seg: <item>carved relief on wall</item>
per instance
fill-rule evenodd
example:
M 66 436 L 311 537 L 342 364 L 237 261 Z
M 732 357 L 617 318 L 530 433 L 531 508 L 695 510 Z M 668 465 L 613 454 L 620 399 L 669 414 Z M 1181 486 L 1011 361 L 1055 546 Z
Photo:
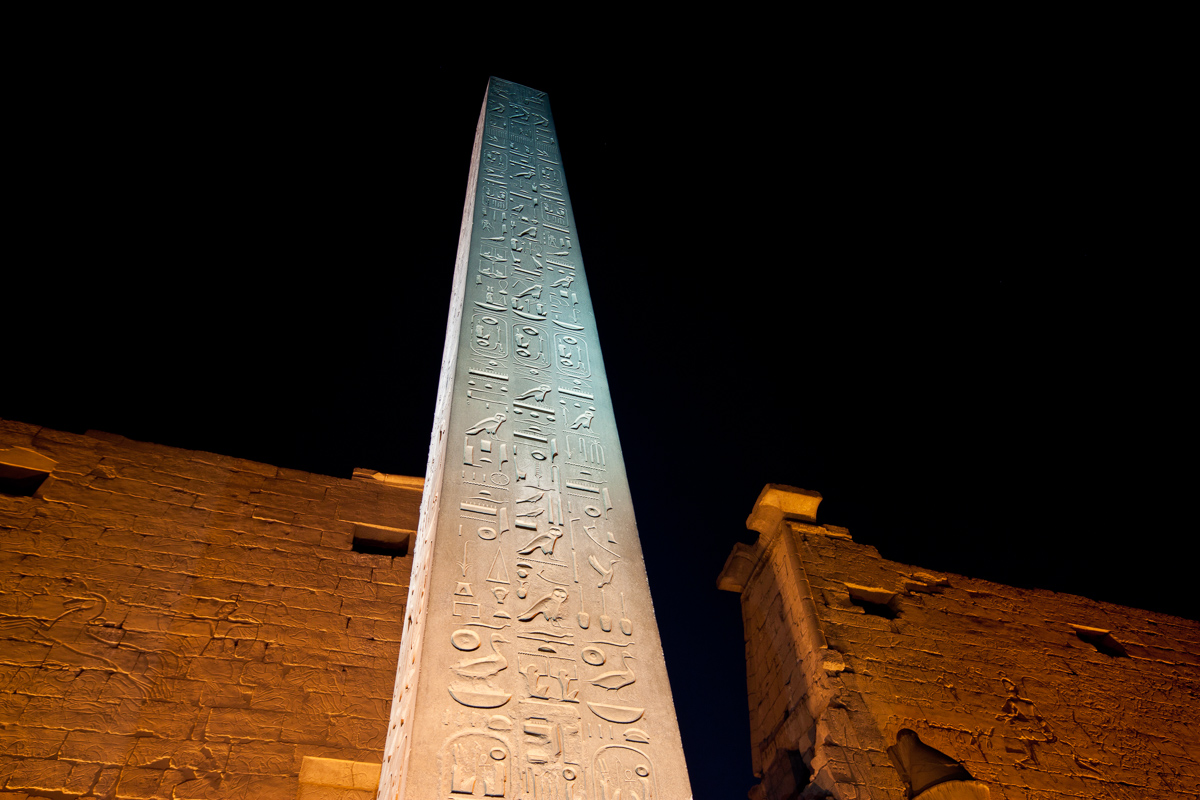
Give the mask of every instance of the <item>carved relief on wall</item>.
M 595 800 L 663 800 L 658 793 L 655 772 L 650 758 L 643 751 L 623 745 L 609 745 L 598 750 L 593 760 L 593 780 L 596 789 Z
M 441 781 L 441 794 L 442 798 L 473 797 L 512 799 L 518 797 L 518 791 L 513 782 L 513 763 L 511 746 L 500 735 L 469 730 L 450 736 L 443 745 L 439 760 L 439 770 Z

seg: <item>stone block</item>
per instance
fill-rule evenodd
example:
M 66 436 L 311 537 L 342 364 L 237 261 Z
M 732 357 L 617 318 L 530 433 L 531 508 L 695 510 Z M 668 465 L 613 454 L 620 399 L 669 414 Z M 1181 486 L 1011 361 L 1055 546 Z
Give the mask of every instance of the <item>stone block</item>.
M 346 636 L 345 640 L 347 649 L 352 653 L 381 658 L 395 658 L 398 649 L 395 642 L 378 640 L 371 638 L 363 638 Z
M 395 567 L 379 568 L 372 570 L 372 582 L 380 584 L 388 584 L 403 587 L 406 591 L 409 585 L 411 570 L 411 560 L 397 557 Z
M 254 507 L 246 500 L 241 498 L 234 498 L 210 495 L 199 495 L 193 504 L 194 508 L 212 512 L 217 512 L 225 515 L 236 516 L 253 516 Z
M 347 697 L 343 699 L 346 714 L 373 720 L 387 720 L 391 703 L 379 698 L 367 697 Z
M 402 608 L 407 602 L 409 591 L 409 586 L 405 583 L 396 584 L 378 583 L 376 598 L 377 602 L 391 605 L 395 608 Z M 401 571 L 397 568 L 397 572 Z
M 60 758 L 73 761 L 118 765 L 124 764 L 135 746 L 138 740 L 130 736 L 86 731 L 74 731 L 67 733 L 61 747 Z
M 354 535 L 352 531 L 323 531 L 321 542 L 322 547 L 331 549 L 342 550 L 349 550 L 353 547 Z
M 284 725 L 292 722 L 292 717 L 288 714 L 250 709 L 218 709 L 210 710 L 203 734 L 207 740 L 238 742 L 257 741 L 278 741 Z
M 12 553 L 20 553 L 36 555 L 57 555 L 68 540 L 53 533 L 48 534 L 35 530 L 8 530 L 0 534 L 0 550 Z
M 341 521 L 380 525 L 392 528 L 415 530 L 419 516 L 420 494 L 408 492 L 402 493 L 411 496 L 386 497 L 373 497 L 369 494 L 349 491 L 339 488 L 329 488 L 328 498 L 337 500 L 337 518 Z
M 249 694 L 249 707 L 262 710 L 292 713 L 299 711 L 304 699 L 304 694 L 289 687 L 273 686 L 261 686 L 255 688 L 253 692 Z
M 273 685 L 279 683 L 282 679 L 282 675 L 286 668 L 282 664 L 274 663 L 251 662 L 246 664 L 240 677 L 240 683 L 248 686 L 267 685 Z
M 262 492 L 315 501 L 325 500 L 327 487 L 305 481 L 290 480 L 276 477 L 264 480 L 261 487 Z
M 189 492 L 204 498 L 223 498 L 248 504 L 250 495 L 261 486 L 263 476 L 252 476 L 246 473 L 229 473 L 234 476 L 226 481 L 215 481 L 193 478 L 187 480 L 181 488 Z
M 245 687 L 213 682 L 202 683 L 202 688 L 198 701 L 199 706 L 206 708 L 252 708 L 252 692 Z
M 208 774 L 193 780 L 186 781 L 174 787 L 174 800 L 260 800 L 297 797 L 299 783 L 297 777 L 284 777 L 260 775 L 248 775 L 229 772 L 221 774 Z
M 267 478 L 274 477 L 278 472 L 278 468 L 274 466 L 228 456 L 204 452 L 194 452 L 190 460 L 198 464 L 226 469 L 235 472 L 245 472 L 263 476 Z
M 228 487 L 257 487 L 269 476 L 270 468 L 255 471 L 221 466 L 192 459 L 187 460 L 174 459 L 159 466 L 159 470 L 182 476 L 192 480 Z
M 284 686 L 309 692 L 323 692 L 339 694 L 343 692 L 348 684 L 345 674 L 338 670 L 330 669 L 322 669 L 300 666 L 294 666 L 286 669 L 282 675 L 282 682 Z
M 267 506 L 251 506 L 250 515 L 253 519 L 277 523 L 292 524 L 296 517 L 296 512 L 274 508 Z
M 289 608 L 312 610 L 337 613 L 341 606 L 341 597 L 351 594 L 352 590 L 348 591 L 345 586 L 346 581 L 341 578 L 334 592 L 320 592 L 305 588 L 284 588 L 282 599 L 283 604 Z M 350 583 L 363 583 L 360 581 L 350 581 Z
M 320 560 L 325 557 L 323 550 L 320 546 L 292 540 L 241 533 L 233 543 L 241 547 L 253 547 L 270 550 L 275 553 L 287 556 L 296 556 L 316 559 L 312 561 L 304 561 L 301 569 L 315 569 L 319 566 Z
M 324 715 L 334 720 L 347 713 L 351 700 L 344 695 L 320 692 L 309 692 L 304 694 L 300 708 L 304 713 L 315 715 Z
M 385 742 L 387 731 L 387 722 L 383 720 L 357 717 L 344 717 L 337 720 L 330 731 L 329 740 L 331 744 L 359 749 L 382 751 Z
M 218 633 L 227 638 L 215 638 L 208 642 L 201 654 L 207 657 L 230 658 L 250 663 L 263 660 L 268 643 L 260 640 L 268 626 L 252 626 L 222 622 L 217 624 Z
M 310 757 L 305 757 L 300 772 L 299 777 L 301 785 L 321 786 L 370 792 L 374 792 L 378 786 L 381 764 L 375 763 L 367 763 Z
M 165 775 L 165 770 L 126 766 L 122 769 L 117 787 L 118 798 L 133 800 L 160 800 L 160 798 L 170 798 L 170 794 L 164 793 L 161 789 Z
M 224 771 L 229 760 L 230 745 L 226 743 L 212 742 L 178 741 L 143 737 L 133 740 L 136 742 L 125 763 L 130 766 L 165 770 Z
M 294 772 L 293 763 L 295 759 L 296 744 L 286 743 L 250 742 L 232 744 L 229 749 L 228 770 L 235 773 L 273 775 L 287 775 Z
M 271 641 L 286 647 L 297 647 L 315 650 L 343 651 L 347 649 L 347 638 L 344 633 L 337 632 L 336 627 L 332 630 L 286 626 L 278 626 L 275 631 Z M 344 631 L 344 622 L 341 627 Z
M 51 649 L 49 645 L 33 642 L 18 641 L 10 639 L 5 641 L 0 649 L 0 663 L 8 665 L 21 666 L 37 666 L 44 662 Z
M 20 727 L 0 728 L 0 752 L 31 758 L 50 758 L 56 755 L 68 734 L 66 730 L 39 727 L 31 723 L 22 723 Z
M 26 706 L 17 724 L 19 728 L 42 726 L 58 728 L 64 731 L 75 730 L 101 732 L 123 735 L 136 733 L 135 723 L 138 715 L 136 705 L 125 701 L 114 703 L 105 703 L 57 698 L 35 697 Z
M 0 442 L 7 446 L 19 445 L 24 446 L 31 446 L 33 438 L 41 431 L 41 426 L 13 420 L 0 419 Z
M 25 695 L 48 697 L 65 697 L 71 694 L 75 680 L 82 672 L 81 670 L 46 667 L 17 667 L 11 675 L 7 690 Z
M 179 703 L 164 701 L 145 701 L 141 706 L 136 721 L 136 730 L 139 735 L 148 735 L 162 738 L 180 740 L 189 738 L 202 720 L 201 709 Z
M 375 656 L 343 651 L 328 651 L 328 662 L 331 666 L 346 667 L 358 667 L 376 670 L 395 670 L 398 658 L 391 655 L 387 656 Z
M 263 520 L 231 514 L 215 512 L 207 512 L 205 527 L 210 529 L 225 530 L 241 533 L 257 534 L 262 536 L 318 546 L 321 542 L 321 530 Z
M 114 527 L 109 525 L 80 522 L 76 520 L 56 520 L 41 514 L 60 507 L 52 506 L 35 509 L 38 515 L 28 523 L 28 530 L 61 536 L 65 539 L 83 539 L 95 542 L 107 531 Z
M 132 461 L 121 458 L 105 457 L 100 464 L 101 469 L 123 479 L 143 482 L 148 484 L 178 489 L 184 489 L 190 478 L 168 468 L 161 459 L 152 464 L 147 458 L 140 461 Z
M 347 684 L 355 687 L 355 691 L 362 696 L 381 698 L 390 701 L 395 683 L 395 674 L 393 670 L 376 669 L 356 667 L 346 667 L 345 672 Z
M 335 501 L 327 500 L 322 497 L 316 498 L 305 497 L 284 493 L 277 493 L 264 486 L 261 491 L 256 491 L 250 494 L 248 501 L 257 508 L 289 512 L 294 515 L 302 515 L 308 518 L 332 521 L 336 519 L 336 513 L 337 505 Z
M 311 473 L 283 467 L 279 467 L 277 477 L 282 480 L 302 482 L 318 486 L 325 486 L 344 485 L 348 479 L 315 473 Z
M 91 485 L 95 488 L 112 493 L 151 500 L 164 503 L 183 506 L 192 506 L 196 501 L 198 496 L 174 487 L 122 477 L 115 477 L 111 478 L 102 477 L 93 479 Z
M 72 766 L 71 772 L 68 776 L 64 789 L 65 793 L 69 795 L 82 795 L 88 793 L 95 783 L 101 771 L 101 766 L 93 764 L 77 764 Z
M 376 792 L 372 790 L 356 790 L 315 785 L 310 785 L 301 783 L 297 800 L 376 800 Z
M 316 590 L 331 592 L 336 590 L 337 581 L 336 577 L 295 569 L 275 569 L 272 573 L 272 582 L 277 585 L 287 587 Z
M 241 595 L 246 588 L 244 583 L 213 578 L 200 578 L 190 582 L 190 595 L 198 597 L 218 599 L 227 602 L 234 595 Z
M 344 578 L 340 578 L 337 585 L 336 594 L 341 598 L 346 598 L 351 597 L 364 600 L 375 601 L 377 596 L 378 588 L 375 584 L 367 581 Z
M 72 765 L 64 761 L 42 760 L 34 758 L 29 758 L 15 765 L 11 772 L 5 785 L 7 789 L 18 790 L 66 793 Z
M 229 534 L 223 531 L 206 528 L 203 524 L 184 524 L 167 520 L 158 519 L 147 517 L 132 517 L 128 524 L 121 527 L 133 532 L 167 538 L 174 538 L 180 541 L 202 542 L 208 544 L 220 544 L 229 542 Z
M 103 798 L 106 800 L 111 796 L 116 786 L 120 776 L 120 769 L 116 767 L 102 768 L 96 781 L 91 790 L 92 796 L 96 798 Z
M 202 681 L 215 681 L 220 683 L 233 684 L 237 683 L 244 665 L 241 661 L 233 659 L 200 657 L 192 659 L 187 669 L 186 676 L 191 679 Z
M 329 715 L 323 714 L 313 714 L 298 713 L 288 715 L 283 723 L 280 741 L 299 744 L 318 745 L 336 744 L 331 737 L 331 721 Z M 343 723 L 339 719 L 338 728 Z
M 23 712 L 25 705 L 30 701 L 28 696 L 15 694 L 8 692 L 0 693 L 0 725 L 7 725 L 16 721 Z
M 264 656 L 264 661 L 268 663 L 278 663 L 293 666 L 305 666 L 327 668 L 331 664 L 329 651 L 297 646 L 284 646 L 272 642 Z
M 292 524 L 326 532 L 341 533 L 353 533 L 355 527 L 353 523 L 340 520 L 332 516 L 322 516 L 297 512 Z
M 385 621 L 393 621 L 398 610 L 391 604 L 382 604 L 376 601 L 357 598 L 345 598 L 342 600 L 341 613 L 344 617 L 379 619 Z

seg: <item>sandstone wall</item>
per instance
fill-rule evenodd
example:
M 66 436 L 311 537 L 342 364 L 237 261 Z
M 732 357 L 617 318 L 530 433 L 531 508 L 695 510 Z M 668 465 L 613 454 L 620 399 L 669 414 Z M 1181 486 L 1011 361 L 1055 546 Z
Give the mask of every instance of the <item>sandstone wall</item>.
M 81 436 L 0 420 L 0 463 L 53 459 L 52 471 L 32 498 L 0 494 L 0 800 L 31 798 L 296 798 L 306 756 L 306 775 L 332 774 L 328 760 L 380 763 L 395 675 L 411 559 L 352 551 L 356 524 L 402 540 L 416 526 L 420 479 L 338 479 L 217 455 L 136 442 L 105 434 Z M 374 798 L 374 791 L 307 787 L 305 797 Z M 361 785 L 361 773 L 344 784 Z
M 998 798 L 1194 798 L 1200 795 L 1200 623 L 1048 591 L 1020 589 L 956 575 L 940 574 L 883 559 L 874 548 L 854 543 L 844 529 L 777 517 L 762 527 L 755 547 L 737 546 L 722 576 L 722 587 L 742 591 L 755 771 L 765 779 L 750 795 L 767 800 L 798 797 L 877 798 L 903 798 L 904 786 L 884 753 L 902 727 L 912 728 L 927 743 L 956 758 Z

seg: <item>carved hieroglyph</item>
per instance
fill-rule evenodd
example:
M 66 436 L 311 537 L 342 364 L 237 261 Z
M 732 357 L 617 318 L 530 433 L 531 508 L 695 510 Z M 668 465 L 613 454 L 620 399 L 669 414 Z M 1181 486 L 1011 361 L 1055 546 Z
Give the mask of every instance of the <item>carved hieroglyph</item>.
M 380 795 L 381 800 L 474 797 L 592 800 L 689 800 L 691 793 L 615 425 L 588 288 L 547 96 L 525 87 L 492 78 L 477 132 L 462 228 L 438 402 Z

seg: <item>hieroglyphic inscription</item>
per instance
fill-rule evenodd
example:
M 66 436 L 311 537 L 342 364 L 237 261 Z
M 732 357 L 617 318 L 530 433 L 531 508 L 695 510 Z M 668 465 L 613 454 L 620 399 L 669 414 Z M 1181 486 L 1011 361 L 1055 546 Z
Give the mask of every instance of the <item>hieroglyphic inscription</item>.
M 439 488 L 443 499 L 433 546 L 425 653 L 415 706 L 416 728 L 402 785 L 408 798 L 478 796 L 589 800 L 689 798 L 690 793 L 638 541 L 553 120 L 544 93 L 492 79 L 477 142 L 474 198 L 469 198 L 462 236 L 469 237 L 457 364 L 453 382 L 445 472 Z

